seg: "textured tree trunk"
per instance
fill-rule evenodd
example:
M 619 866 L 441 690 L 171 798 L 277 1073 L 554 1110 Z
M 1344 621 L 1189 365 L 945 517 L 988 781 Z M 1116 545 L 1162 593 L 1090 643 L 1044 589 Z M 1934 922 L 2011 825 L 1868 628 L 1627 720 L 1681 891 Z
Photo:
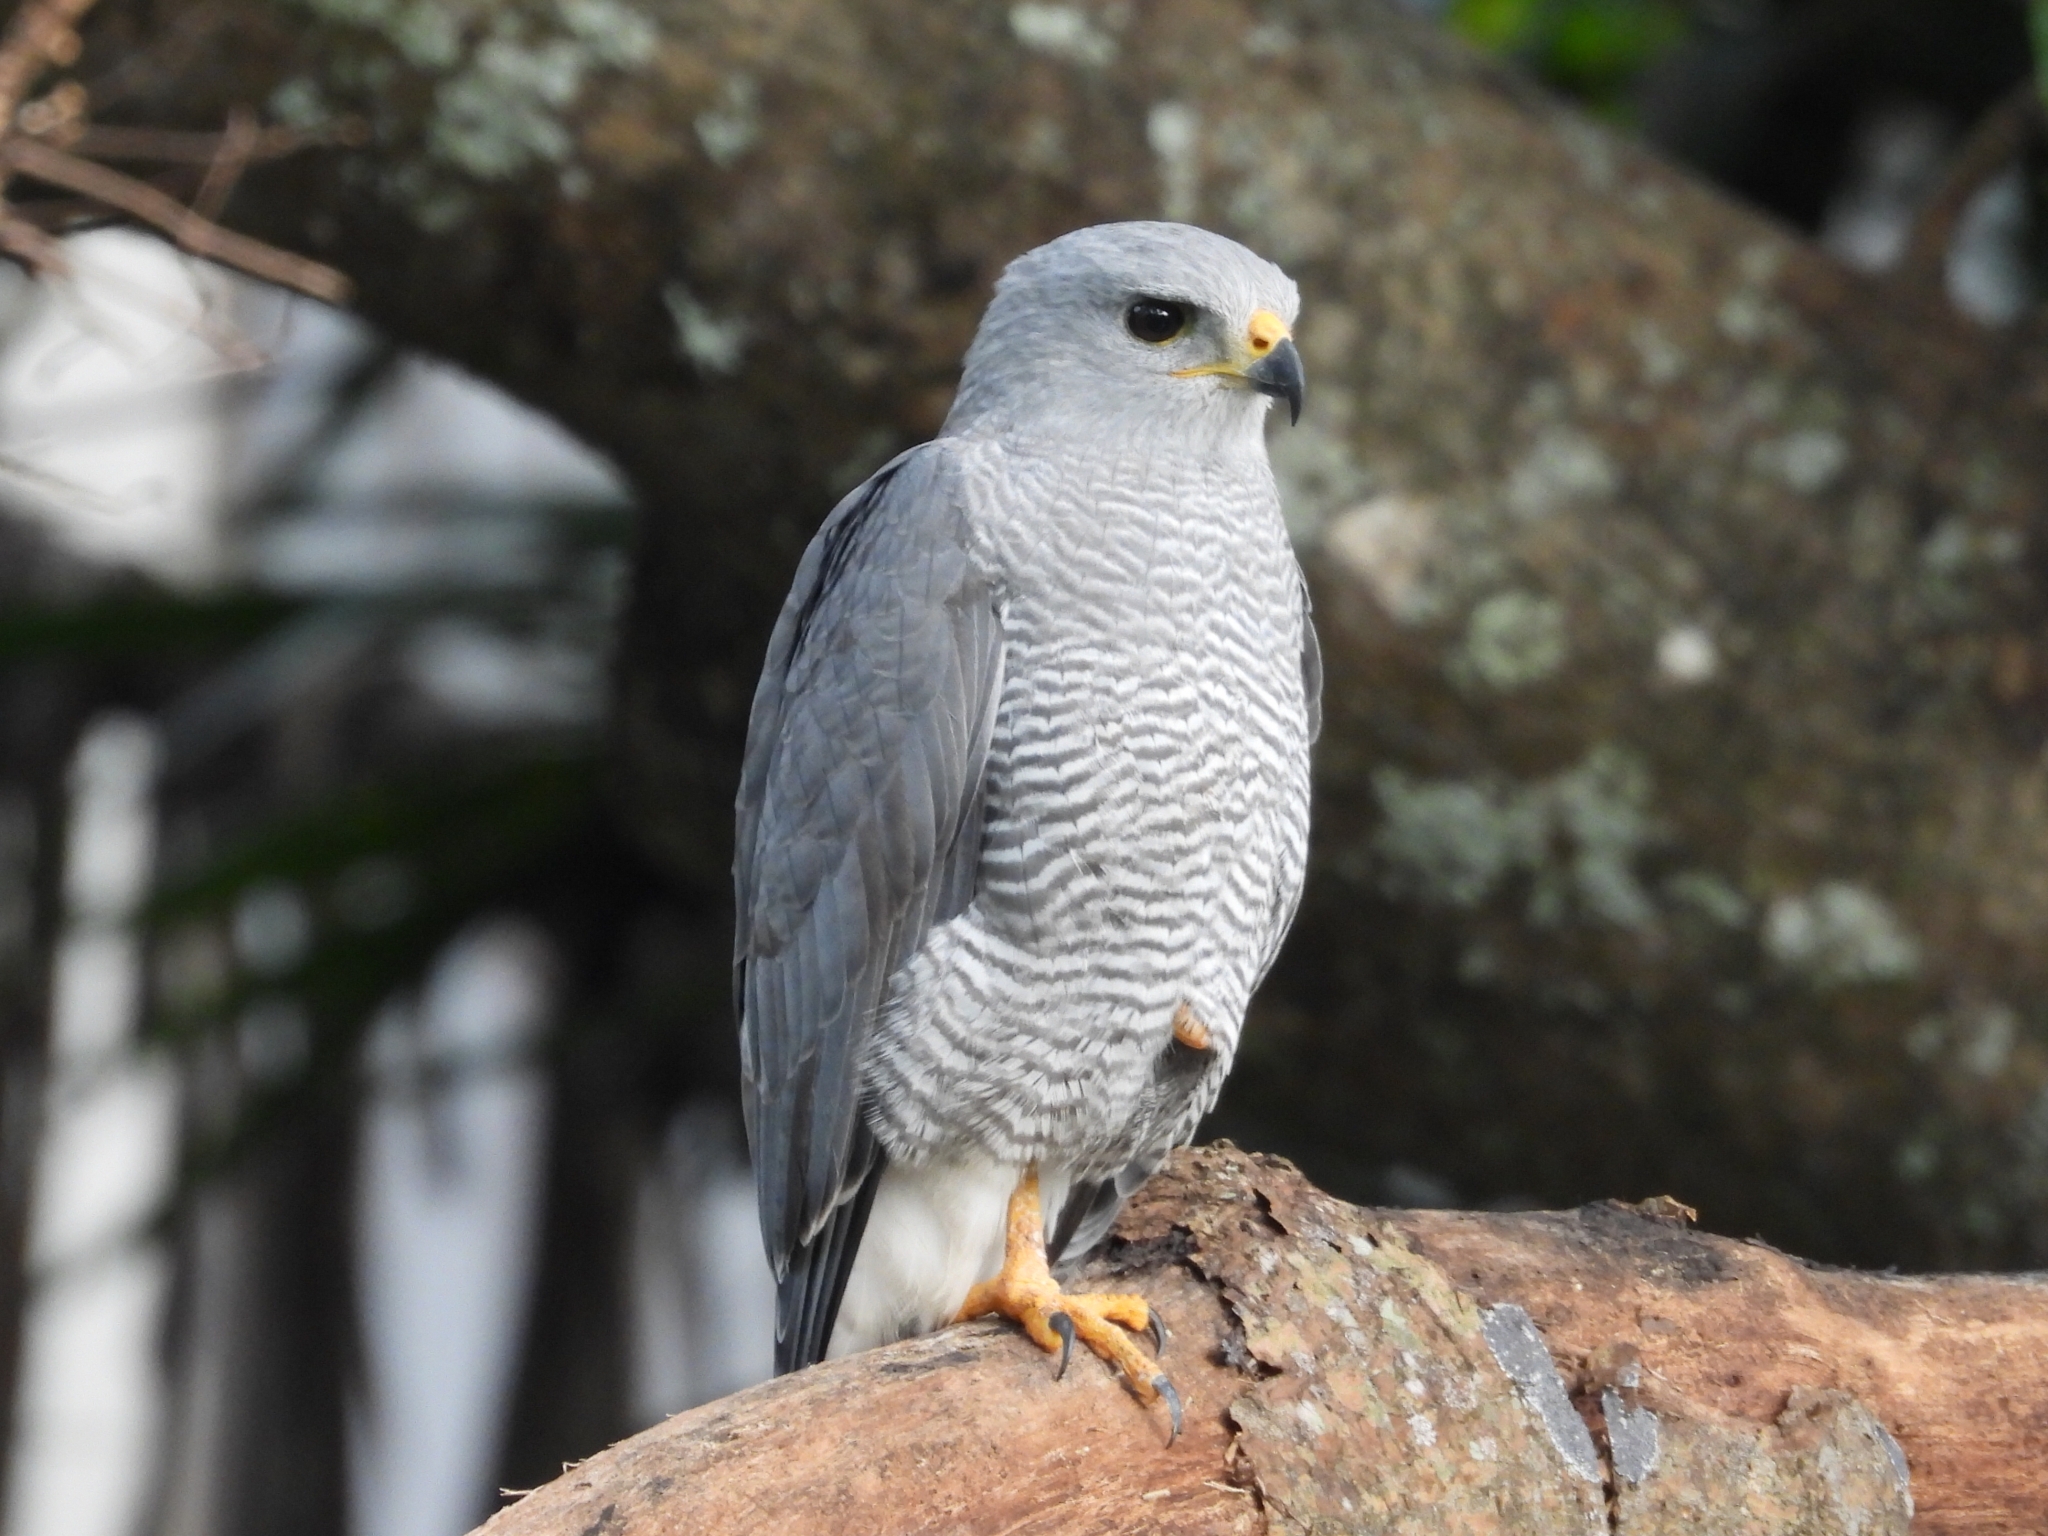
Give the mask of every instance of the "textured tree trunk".
M 1173 1321 L 1165 1358 L 1188 1402 L 1187 1432 L 1178 1444 L 1092 1359 L 1054 1381 L 1050 1361 L 1006 1325 L 972 1325 L 812 1369 L 683 1414 L 569 1470 L 483 1526 L 489 1536 L 755 1532 L 1309 1532 L 1820 1536 L 2038 1532 L 2048 1520 L 2048 1287 L 2038 1278 L 1903 1278 L 1815 1268 L 1766 1247 L 1688 1232 L 1669 1202 L 1511 1215 L 1358 1210 L 1314 1190 L 1287 1164 L 1222 1145 L 1179 1154 L 1128 1210 L 1092 1276 L 1146 1293 Z
M 1111 6 L 901 5 L 892 0 L 533 5 L 109 4 L 88 56 L 128 61 L 99 99 L 114 116 L 206 126 L 239 101 L 355 143 L 255 173 L 231 217 L 349 269 L 368 315 L 400 339 L 454 356 L 556 413 L 627 469 L 648 509 L 618 668 L 615 783 L 639 835 L 701 911 L 722 901 L 737 750 L 764 633 L 808 530 L 859 475 L 939 424 L 973 323 L 1004 260 L 1076 223 L 1168 213 L 1242 236 L 1300 277 L 1312 404 L 1274 451 L 1316 593 L 1330 676 L 1312 883 L 1299 931 L 1262 1001 L 1219 1122 L 1356 1193 L 1392 1186 L 1555 1202 L 1673 1188 L 1715 1225 L 1840 1260 L 1959 1265 L 2048 1260 L 2048 688 L 2037 520 L 2048 484 L 2041 338 L 1980 333 L 1919 295 L 1867 280 L 1566 110 L 1386 0 L 1150 0 Z M 710 998 L 690 1027 L 721 1036 L 731 1022 Z

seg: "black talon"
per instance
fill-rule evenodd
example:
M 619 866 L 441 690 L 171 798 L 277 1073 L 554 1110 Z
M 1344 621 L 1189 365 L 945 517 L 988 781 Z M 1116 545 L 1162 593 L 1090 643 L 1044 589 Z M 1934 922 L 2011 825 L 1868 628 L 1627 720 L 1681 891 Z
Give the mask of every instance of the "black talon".
M 1155 1357 L 1162 1355 L 1168 1339 L 1168 1333 L 1161 1316 L 1156 1309 L 1149 1309 L 1148 1331 L 1153 1341 Z
M 1169 1447 L 1178 1439 L 1183 1427 L 1183 1408 L 1177 1392 L 1168 1378 L 1163 1373 L 1154 1377 L 1151 1384 L 1168 1405 L 1171 1429 L 1168 1443 Z
M 1062 1340 L 1058 1366 L 1055 1375 L 1056 1380 L 1062 1379 L 1068 1366 L 1075 1335 L 1075 1326 L 1070 1316 L 1063 1312 L 1053 1312 L 1048 1319 L 1049 1325 Z

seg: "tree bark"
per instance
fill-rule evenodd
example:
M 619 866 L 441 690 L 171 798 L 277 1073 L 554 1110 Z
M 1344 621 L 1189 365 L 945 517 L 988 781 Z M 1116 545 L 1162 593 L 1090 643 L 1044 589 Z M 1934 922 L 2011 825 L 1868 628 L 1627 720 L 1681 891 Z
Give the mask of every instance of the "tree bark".
M 1187 1432 L 1178 1444 L 1092 1359 L 1054 1381 L 1050 1362 L 1006 1325 L 974 1324 L 814 1368 L 680 1415 L 573 1468 L 481 1527 L 490 1536 L 648 1536 L 657 1532 L 1232 1532 L 1613 1532 L 1631 1536 L 2035 1533 L 2048 1521 L 2048 1482 L 2038 1453 L 2048 1434 L 2048 1287 L 2040 1276 L 1905 1278 L 1812 1267 L 1765 1246 L 1689 1232 L 1670 1201 L 1506 1215 L 1357 1209 L 1315 1190 L 1288 1164 L 1221 1145 L 1179 1153 L 1133 1202 L 1087 1279 L 1142 1291 L 1172 1319 L 1165 1360 L 1187 1401 Z
M 206 127 L 239 101 L 359 142 L 252 173 L 234 218 L 347 268 L 371 318 L 402 340 L 458 358 L 558 415 L 626 468 L 648 509 L 618 667 L 615 782 L 638 834 L 701 911 L 722 904 L 737 756 L 761 642 L 807 532 L 859 475 L 938 426 L 972 325 L 1004 260 L 1076 223 L 1168 213 L 1246 238 L 1300 278 L 1312 405 L 1274 453 L 1318 605 L 1329 677 L 1311 886 L 1296 937 L 1260 1002 L 1218 1124 L 1301 1159 L 1336 1188 L 1567 1202 L 1617 1190 L 1676 1189 L 1712 1224 L 1843 1261 L 1946 1265 L 2048 1262 L 2048 671 L 2037 511 L 2048 499 L 2041 337 L 1980 333 L 1933 303 L 1864 278 L 1553 102 L 1388 0 L 1203 0 L 1047 8 L 861 0 L 508 6 L 115 3 L 94 19 L 112 116 Z M 709 1041 L 732 1026 L 710 999 L 688 1023 Z

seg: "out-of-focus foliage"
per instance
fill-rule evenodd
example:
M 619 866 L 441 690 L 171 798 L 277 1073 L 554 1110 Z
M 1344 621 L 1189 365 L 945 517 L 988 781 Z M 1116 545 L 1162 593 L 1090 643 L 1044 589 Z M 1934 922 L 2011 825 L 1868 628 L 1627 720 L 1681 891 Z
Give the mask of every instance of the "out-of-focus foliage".
M 2048 104 L 2048 0 L 2030 0 L 2029 15 L 2037 81 L 2040 87 L 2044 102 Z
M 1480 47 L 1515 58 L 1550 84 L 1610 117 L 1626 115 L 1629 88 L 1647 65 L 1673 48 L 1687 35 L 1688 19 L 1684 9 L 1670 0 L 1457 0 L 1448 16 L 1454 29 Z
M 157 1011 L 147 1038 L 159 1046 L 192 1053 L 218 1043 L 236 1060 L 242 1085 L 233 1111 L 214 1124 L 202 1116 L 194 1125 L 186 1167 L 198 1175 L 245 1151 L 264 1129 L 308 1095 L 347 1090 L 359 1071 L 361 1039 L 380 1005 L 413 985 L 444 944 L 485 911 L 520 902 L 567 841 L 587 831 L 595 775 L 591 753 L 572 748 L 511 753 L 510 760 L 465 760 L 368 780 L 299 813 L 284 813 L 160 892 L 146 915 L 158 937 Z M 430 1062 L 432 1076 L 501 1066 L 500 1061 Z
M 180 649 L 203 650 L 258 637 L 298 610 L 299 604 L 273 595 L 243 591 L 204 596 L 184 596 L 152 590 L 108 596 L 73 605 L 27 606 L 0 614 L 0 665 L 51 655 L 112 660 L 159 655 Z
M 603 671 L 631 519 L 616 502 L 587 503 L 543 491 L 507 499 L 450 484 L 369 495 L 338 488 L 329 476 L 405 366 L 394 350 L 370 342 L 340 366 L 279 386 L 313 395 L 303 421 L 221 516 L 242 548 L 241 577 L 183 593 L 124 575 L 0 612 L 0 666 L 47 659 L 96 668 L 94 687 L 160 719 L 166 760 L 158 793 L 165 830 L 157 892 L 140 916 L 151 956 L 142 1048 L 170 1054 L 196 1087 L 169 1217 L 220 1171 L 238 1164 L 313 1100 L 349 1100 L 362 1088 L 365 1034 L 387 1005 L 403 1000 L 451 938 L 482 917 L 544 901 L 553 870 L 589 844 L 600 814 L 596 789 Z M 483 698 L 449 699 L 449 673 L 482 668 Z M 441 1075 L 502 1063 L 435 1062 L 426 1070 Z M 257 380 L 242 389 L 254 401 L 271 385 Z M 383 556 L 350 559 L 363 544 Z

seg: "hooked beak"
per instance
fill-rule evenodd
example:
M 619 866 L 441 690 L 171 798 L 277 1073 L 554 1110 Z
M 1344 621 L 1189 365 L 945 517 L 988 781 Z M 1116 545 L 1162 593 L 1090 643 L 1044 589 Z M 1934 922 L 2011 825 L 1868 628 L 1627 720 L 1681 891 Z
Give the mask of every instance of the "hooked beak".
M 1217 376 L 1237 380 L 1261 393 L 1288 401 L 1291 424 L 1298 422 L 1306 387 L 1301 358 L 1285 323 L 1274 312 L 1262 309 L 1252 314 L 1239 355 L 1230 360 L 1175 371 L 1177 377 Z
M 1257 391 L 1287 401 L 1291 424 L 1298 423 L 1305 392 L 1305 378 L 1299 353 L 1292 338 L 1282 338 L 1257 362 L 1246 369 L 1243 376 Z

